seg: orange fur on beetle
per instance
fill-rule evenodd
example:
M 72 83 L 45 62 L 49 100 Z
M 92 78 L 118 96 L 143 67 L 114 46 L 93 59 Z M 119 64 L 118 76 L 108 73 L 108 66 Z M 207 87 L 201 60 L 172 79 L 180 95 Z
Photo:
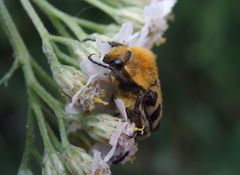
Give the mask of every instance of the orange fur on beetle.
M 117 46 L 119 47 L 114 47 L 107 55 L 108 59 L 117 58 L 115 57 L 121 58 L 125 54 L 126 50 L 129 50 L 132 54 L 132 58 L 134 58 L 135 59 L 131 59 L 125 64 L 124 68 L 128 73 L 133 81 L 137 84 L 142 86 L 144 89 L 148 89 L 152 83 L 153 84 L 158 78 L 158 69 L 156 63 L 156 58 L 154 54 L 148 49 L 141 47 L 137 47 Z

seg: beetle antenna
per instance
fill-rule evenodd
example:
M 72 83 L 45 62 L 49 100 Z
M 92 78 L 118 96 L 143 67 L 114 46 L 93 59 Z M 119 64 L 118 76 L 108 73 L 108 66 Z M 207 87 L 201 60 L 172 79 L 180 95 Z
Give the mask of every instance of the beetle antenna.
M 96 54 L 90 54 L 88 57 L 89 60 L 93 63 L 104 68 L 106 68 L 112 70 L 111 67 L 104 65 L 99 62 L 96 61 L 91 57 Z

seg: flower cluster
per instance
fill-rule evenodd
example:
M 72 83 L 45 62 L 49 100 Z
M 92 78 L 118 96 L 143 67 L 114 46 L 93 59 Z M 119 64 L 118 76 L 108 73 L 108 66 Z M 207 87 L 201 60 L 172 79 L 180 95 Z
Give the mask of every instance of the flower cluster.
M 80 56 L 80 70 L 89 77 L 87 82 L 72 96 L 72 101 L 66 106 L 66 111 L 73 114 L 83 113 L 89 111 L 97 112 L 100 114 L 93 114 L 82 117 L 76 121 L 78 124 L 78 128 L 84 130 L 94 139 L 98 142 L 91 148 L 93 157 L 93 161 L 91 169 L 91 174 L 110 174 L 110 165 L 116 163 L 124 164 L 127 162 L 132 160 L 138 149 L 135 137 L 136 133 L 134 132 L 136 128 L 134 123 L 130 123 L 128 119 L 124 104 L 121 99 L 115 99 L 114 105 L 110 104 L 110 109 L 105 106 L 108 106 L 114 94 L 111 77 L 109 76 L 110 70 L 94 63 L 85 57 L 91 54 L 91 58 L 97 63 L 108 66 L 103 61 L 104 56 L 111 51 L 111 47 L 108 41 L 113 41 L 130 46 L 139 46 L 149 48 L 163 40 L 163 35 L 168 27 L 168 17 L 172 9 L 176 2 L 176 0 L 153 0 L 149 2 L 144 1 L 142 5 L 134 5 L 134 3 L 126 3 L 129 1 L 121 1 L 122 4 L 126 4 L 130 7 L 136 9 L 130 11 L 125 8 L 129 14 L 124 18 L 120 16 L 122 22 L 124 22 L 117 33 L 113 35 L 101 35 L 95 34 L 91 36 L 97 39 L 94 41 L 87 41 L 81 45 L 81 42 L 77 50 Z M 119 112 L 121 117 L 115 117 L 111 115 L 99 113 L 98 105 L 100 104 L 100 109 L 104 109 L 104 113 L 114 114 L 112 108 Z M 89 43 L 87 51 L 80 50 L 81 47 L 86 47 L 86 43 Z M 122 10 L 124 9 L 117 4 L 117 8 Z M 108 4 L 111 4 L 109 0 L 104 2 Z M 93 52 L 89 54 L 89 48 Z M 80 55 L 86 55 L 83 57 Z

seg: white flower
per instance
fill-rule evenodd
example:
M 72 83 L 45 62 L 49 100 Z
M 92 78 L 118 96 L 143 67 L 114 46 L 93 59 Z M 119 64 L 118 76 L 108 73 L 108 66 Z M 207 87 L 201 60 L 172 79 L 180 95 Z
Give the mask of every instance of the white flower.
M 110 168 L 106 161 L 103 160 L 101 156 L 101 153 L 99 151 L 95 150 L 93 150 L 93 161 L 91 169 L 90 175 L 110 175 L 111 173 Z
M 162 36 L 168 27 L 167 21 L 167 17 L 171 12 L 176 2 L 176 0 L 153 0 L 150 4 L 144 7 L 144 16 L 143 14 L 144 21 L 144 25 L 141 30 L 134 33 L 132 23 L 128 22 L 123 24 L 119 31 L 115 36 L 114 34 L 114 39 L 119 42 L 130 46 L 140 46 L 148 48 L 150 48 L 157 42 L 162 39 Z
M 135 142 L 135 134 L 134 132 L 135 124 L 131 124 L 127 122 L 123 122 L 118 125 L 115 132 L 111 137 L 109 141 L 109 143 L 112 147 L 111 149 L 105 157 L 104 160 L 107 162 L 111 163 L 118 162 L 118 161 L 122 163 L 123 164 L 130 160 L 135 154 L 137 151 L 137 145 Z
M 85 130 L 91 137 L 100 142 L 94 145 L 92 149 L 96 149 L 101 152 L 104 161 L 110 164 L 112 163 L 119 162 L 124 163 L 130 160 L 135 154 L 137 150 L 137 145 L 135 142 L 136 128 L 134 123 L 124 122 L 121 119 L 104 114 L 95 115 L 82 118 L 80 123 Z
M 148 38 L 146 38 L 146 40 L 144 44 L 147 47 L 151 47 L 155 42 L 159 41 L 166 30 L 168 28 L 167 17 L 171 12 L 176 2 L 176 0 L 154 0 L 147 6 L 145 6 L 144 11 L 144 28 L 143 26 L 142 30 L 149 30 Z
M 176 0 L 153 0 L 150 5 L 144 7 L 144 18 L 145 26 L 146 24 L 149 28 L 150 32 L 156 33 L 163 32 L 167 29 L 168 25 L 167 24 L 166 18 L 170 13 L 172 10 L 172 9 L 176 2 Z
M 102 99 L 105 95 L 106 94 L 104 90 L 100 87 L 100 85 L 97 80 L 97 74 L 93 75 L 88 79 L 88 82 L 75 93 L 72 98 L 72 102 L 65 107 L 67 108 L 65 108 L 67 112 L 73 114 L 77 114 L 81 112 L 90 111 L 92 111 L 95 107 L 95 105 L 96 101 L 94 100 L 95 98 Z
M 99 83 L 96 81 L 104 81 L 108 79 L 108 75 L 110 72 L 110 70 L 101 66 L 98 65 L 89 60 L 90 59 L 84 58 L 80 63 L 80 67 L 82 72 L 89 76 L 87 83 L 83 86 L 73 95 L 71 103 L 68 104 L 65 109 L 68 113 L 75 114 L 86 111 L 90 111 L 94 109 L 96 101 L 94 101 L 94 98 L 98 98 L 101 99 L 103 90 L 102 91 L 103 87 L 100 87 Z M 110 51 L 111 47 L 107 42 L 101 41 L 101 40 L 97 38 L 96 41 L 96 47 L 100 56 L 101 57 L 96 56 L 94 52 L 91 56 L 91 57 L 94 61 L 102 65 L 109 66 L 106 64 L 102 61 L 105 55 Z

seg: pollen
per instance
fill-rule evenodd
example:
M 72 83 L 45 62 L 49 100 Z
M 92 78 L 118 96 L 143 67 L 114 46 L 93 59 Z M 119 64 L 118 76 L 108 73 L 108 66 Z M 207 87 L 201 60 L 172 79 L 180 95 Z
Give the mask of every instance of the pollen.
M 139 134 L 143 135 L 144 134 L 144 130 L 145 126 L 144 126 L 141 128 L 135 127 L 131 130 L 134 132 L 140 131 L 141 133 Z
M 101 99 L 95 96 L 94 95 L 93 100 L 97 103 L 99 103 L 105 105 L 106 107 L 109 103 L 104 101 Z

